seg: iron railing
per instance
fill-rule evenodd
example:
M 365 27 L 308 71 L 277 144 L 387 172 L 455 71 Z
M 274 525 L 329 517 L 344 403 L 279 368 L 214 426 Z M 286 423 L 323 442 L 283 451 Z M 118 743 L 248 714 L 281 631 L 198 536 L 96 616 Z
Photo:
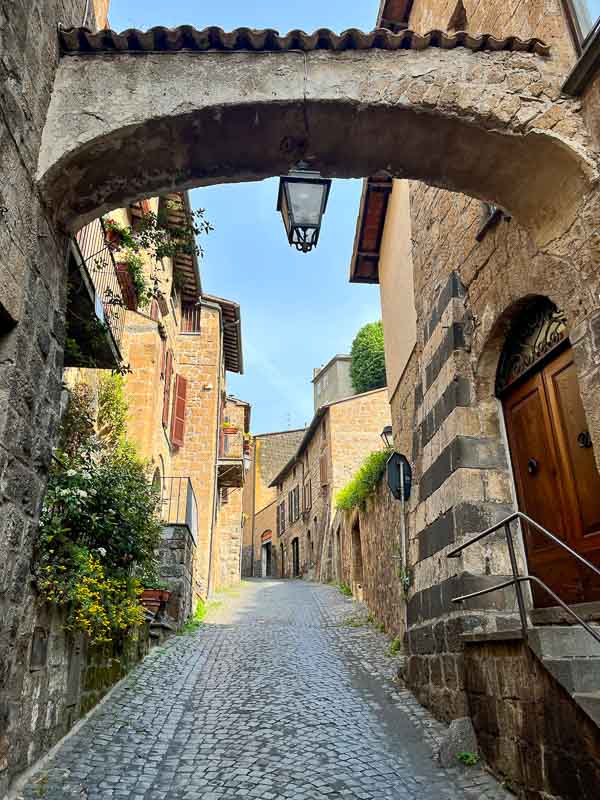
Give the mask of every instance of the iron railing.
M 523 635 L 527 639 L 529 623 L 521 584 L 528 582 L 533 583 L 540 587 L 565 611 L 596 640 L 600 643 L 600 634 L 582 619 L 540 579 L 530 574 L 520 575 L 519 570 L 511 523 L 518 519 L 531 526 L 562 548 L 582 564 L 590 569 L 600 577 L 600 570 L 569 546 L 530 517 L 522 512 L 514 512 L 501 521 L 482 532 L 448 553 L 448 558 L 458 557 L 465 549 L 503 528 L 505 532 L 513 577 L 496 585 L 460 597 L 454 598 L 451 602 L 458 603 L 499 590 L 513 586 L 515 590 Z
M 187 525 L 194 541 L 197 542 L 198 524 L 198 513 L 196 497 L 189 477 L 163 477 L 161 483 L 161 499 L 160 512 L 161 522 L 166 525 Z
M 125 319 L 125 309 L 123 295 L 117 274 L 115 261 L 112 250 L 107 245 L 103 220 L 99 218 L 94 220 L 76 233 L 74 240 L 82 262 L 94 287 L 98 302 L 96 312 L 103 315 L 103 320 L 109 328 L 116 344 L 120 348 Z

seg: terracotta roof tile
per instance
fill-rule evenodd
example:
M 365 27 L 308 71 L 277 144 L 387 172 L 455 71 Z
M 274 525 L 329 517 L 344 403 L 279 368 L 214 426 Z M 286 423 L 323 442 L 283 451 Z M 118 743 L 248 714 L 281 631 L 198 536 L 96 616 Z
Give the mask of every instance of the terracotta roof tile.
M 60 28 L 58 33 L 63 54 L 107 52 L 168 52 L 185 50 L 200 51 L 267 51 L 276 52 L 293 50 L 310 51 L 323 49 L 335 51 L 376 49 L 391 50 L 404 49 L 421 50 L 430 47 L 445 49 L 464 47 L 471 50 L 530 52 L 547 57 L 550 47 L 537 38 L 523 40 L 515 36 L 499 39 L 487 34 L 473 36 L 465 32 L 450 34 L 436 30 L 421 34 L 406 30 L 395 33 L 381 27 L 367 34 L 353 28 L 338 34 L 324 28 L 309 34 L 296 29 L 283 36 L 273 29 L 257 30 L 242 27 L 227 33 L 217 26 L 198 30 L 187 24 L 176 28 L 154 27 L 147 31 L 128 29 L 120 33 L 108 29 L 94 32 L 86 28 Z

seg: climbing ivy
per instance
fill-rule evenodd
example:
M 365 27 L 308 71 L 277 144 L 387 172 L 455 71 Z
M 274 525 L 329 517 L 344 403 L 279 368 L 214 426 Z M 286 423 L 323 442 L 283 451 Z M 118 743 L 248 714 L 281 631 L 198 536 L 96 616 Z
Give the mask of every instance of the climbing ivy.
M 336 495 L 336 507 L 341 510 L 348 511 L 354 508 L 364 508 L 367 499 L 374 491 L 384 473 L 391 450 L 386 449 L 376 451 L 368 455 L 350 482 Z

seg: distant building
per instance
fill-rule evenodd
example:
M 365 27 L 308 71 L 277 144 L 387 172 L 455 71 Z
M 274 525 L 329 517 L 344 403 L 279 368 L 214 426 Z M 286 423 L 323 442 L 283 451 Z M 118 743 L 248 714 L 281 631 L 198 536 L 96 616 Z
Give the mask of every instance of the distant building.
M 315 412 L 324 405 L 356 394 L 350 376 L 351 356 L 337 354 L 328 363 L 321 367 L 315 369 L 312 381 L 314 388 L 314 408 Z

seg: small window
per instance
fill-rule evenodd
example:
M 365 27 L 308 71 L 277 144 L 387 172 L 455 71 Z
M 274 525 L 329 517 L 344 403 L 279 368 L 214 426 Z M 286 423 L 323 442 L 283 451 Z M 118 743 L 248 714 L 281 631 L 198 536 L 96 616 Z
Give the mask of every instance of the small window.
M 228 487 L 221 487 L 220 493 L 220 497 L 221 505 L 226 505 L 228 502 Z

